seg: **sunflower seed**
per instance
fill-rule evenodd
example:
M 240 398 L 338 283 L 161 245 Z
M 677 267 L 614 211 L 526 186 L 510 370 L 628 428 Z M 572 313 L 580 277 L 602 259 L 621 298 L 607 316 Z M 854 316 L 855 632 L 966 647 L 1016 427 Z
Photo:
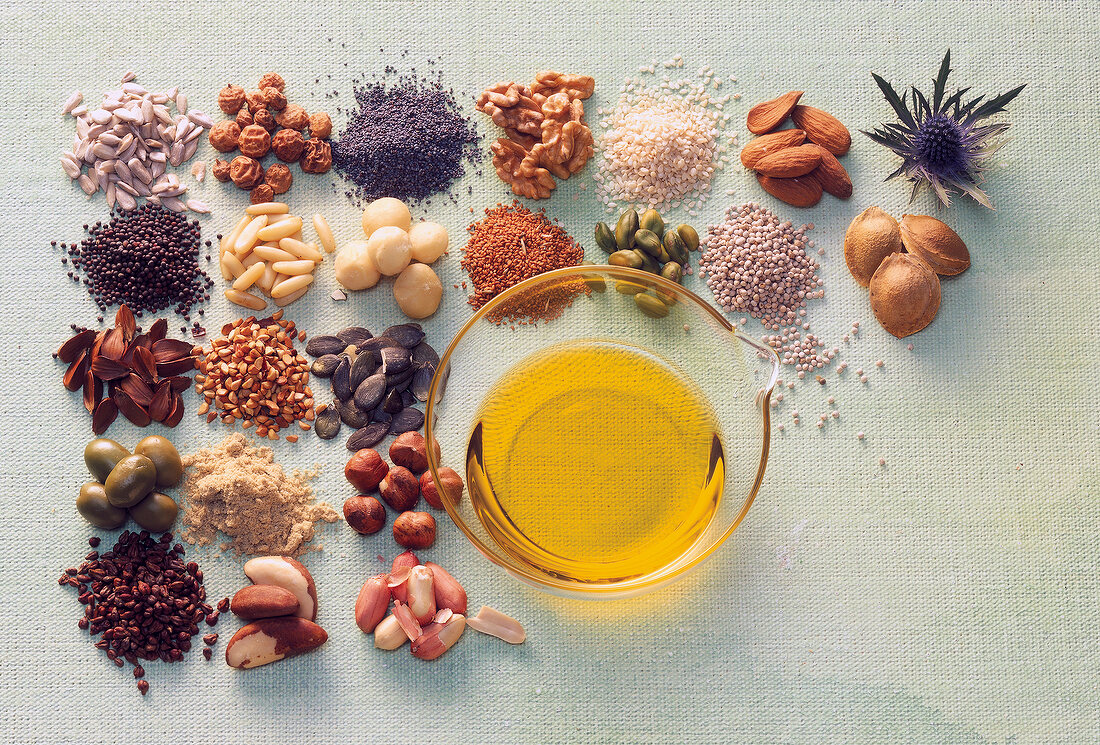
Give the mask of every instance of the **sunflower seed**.
M 175 104 L 178 110 L 182 114 L 187 114 L 188 102 L 187 97 L 182 93 L 178 93 L 175 98 Z
M 83 99 L 82 93 L 78 90 L 72 93 L 66 101 L 63 107 L 62 114 L 70 114 L 76 107 L 80 105 Z
M 66 153 L 61 156 L 61 165 L 66 174 L 72 179 L 77 179 L 81 174 L 81 168 L 78 164 L 74 154 Z
M 213 127 L 214 122 L 210 117 L 200 110 L 192 110 L 186 114 L 187 118 L 205 129 Z
M 210 209 L 206 202 L 194 199 L 188 199 L 185 204 L 187 208 L 193 212 L 200 214 L 209 214 Z

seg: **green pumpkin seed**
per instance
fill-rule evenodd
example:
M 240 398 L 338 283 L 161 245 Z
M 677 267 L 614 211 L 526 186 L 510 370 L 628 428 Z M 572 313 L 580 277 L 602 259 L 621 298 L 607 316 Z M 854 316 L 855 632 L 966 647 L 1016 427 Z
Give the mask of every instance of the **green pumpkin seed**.
M 638 213 L 633 209 L 629 209 L 619 217 L 615 231 L 615 239 L 616 245 L 619 250 L 627 250 L 633 246 L 635 234 L 639 227 L 639 222 Z
M 647 229 L 641 228 L 635 234 L 634 240 L 637 248 L 655 258 L 659 257 L 662 248 L 661 239 L 653 232 Z
M 683 274 L 681 265 L 675 262 L 669 262 L 664 264 L 659 275 L 673 282 L 681 283 Z
M 621 280 L 616 282 L 615 287 L 616 291 L 622 294 L 631 295 L 636 295 L 645 291 L 647 287 L 632 281 Z
M 660 266 L 654 258 L 645 252 L 639 249 L 634 249 L 634 252 L 641 257 L 642 263 L 641 269 L 652 274 L 658 274 L 660 270 Z
M 682 224 L 677 227 L 676 231 L 683 242 L 689 251 L 695 251 L 699 249 L 700 241 L 697 231 L 691 226 L 686 224 Z
M 607 224 L 603 222 L 597 222 L 595 230 L 595 239 L 598 246 L 604 251 L 609 254 L 615 251 L 617 248 L 615 236 Z
M 682 265 L 687 263 L 689 259 L 687 248 L 683 240 L 677 231 L 670 231 L 665 234 L 663 245 L 671 261 L 673 261 Z
M 652 295 L 644 293 L 634 295 L 634 300 L 641 312 L 646 315 L 652 318 L 661 318 L 667 316 L 669 312 L 669 307 L 658 298 Z
M 608 263 L 615 266 L 626 267 L 637 269 L 642 268 L 643 264 L 641 257 L 641 252 L 630 250 L 621 250 L 613 253 L 608 257 Z
M 654 233 L 658 238 L 662 238 L 664 234 L 665 228 L 664 222 L 659 213 L 654 209 L 651 208 L 642 213 L 639 220 L 640 228 L 648 230 Z

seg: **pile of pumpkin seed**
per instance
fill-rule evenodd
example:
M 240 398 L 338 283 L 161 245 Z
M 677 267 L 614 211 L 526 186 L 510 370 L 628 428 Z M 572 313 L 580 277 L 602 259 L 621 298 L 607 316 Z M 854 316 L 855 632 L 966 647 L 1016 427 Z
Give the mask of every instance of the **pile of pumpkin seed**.
M 609 254 L 608 261 L 610 265 L 642 270 L 679 284 L 689 260 L 689 253 L 699 249 L 699 235 L 692 226 L 685 224 L 667 228 L 663 219 L 655 209 L 648 209 L 640 214 L 633 207 L 621 214 L 613 231 L 605 222 L 596 223 L 595 239 L 600 248 Z M 675 300 L 669 293 L 647 288 L 636 283 L 620 281 L 615 286 L 619 292 L 632 295 L 640 310 L 648 316 L 658 318 L 666 316 Z

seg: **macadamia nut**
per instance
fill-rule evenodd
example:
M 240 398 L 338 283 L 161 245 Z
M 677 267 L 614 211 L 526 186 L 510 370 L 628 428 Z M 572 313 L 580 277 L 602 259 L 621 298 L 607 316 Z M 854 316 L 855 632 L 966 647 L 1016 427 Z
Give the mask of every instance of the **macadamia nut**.
M 340 285 L 349 290 L 358 290 L 367 289 L 377 284 L 380 278 L 380 274 L 373 264 L 367 249 L 367 240 L 353 240 L 344 245 L 337 254 L 335 260 L 335 278 Z
M 384 197 L 373 201 L 365 209 L 362 216 L 362 225 L 365 235 L 369 238 L 378 228 L 390 226 L 399 228 L 403 231 L 409 231 L 411 223 L 411 214 L 408 207 L 400 200 L 390 197 Z
M 408 266 L 395 281 L 393 289 L 395 300 L 402 311 L 411 318 L 418 319 L 425 318 L 433 314 L 440 305 L 442 293 L 442 283 L 430 266 L 420 263 L 415 263 Z
M 368 254 L 373 264 L 382 275 L 391 276 L 397 275 L 408 266 L 411 259 L 411 245 L 408 234 L 404 229 L 390 225 L 385 225 L 374 230 L 367 242 L 367 248 Z
M 434 222 L 426 221 L 414 224 L 408 231 L 409 238 L 411 245 L 411 256 L 414 261 L 430 264 L 437 260 L 448 248 L 449 238 L 446 229 L 441 225 Z

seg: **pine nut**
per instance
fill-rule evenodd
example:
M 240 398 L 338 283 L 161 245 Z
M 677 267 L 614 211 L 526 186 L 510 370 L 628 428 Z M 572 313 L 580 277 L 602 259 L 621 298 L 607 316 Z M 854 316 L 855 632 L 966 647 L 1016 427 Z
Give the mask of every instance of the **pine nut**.
M 253 204 L 246 208 L 245 212 L 250 215 L 264 215 L 282 213 L 289 213 L 289 205 L 281 202 L 266 202 L 264 203 Z
M 248 293 L 239 291 L 234 289 L 230 289 L 225 291 L 224 295 L 230 302 L 254 310 L 263 310 L 266 306 L 266 302 L 262 299 Z
M 235 280 L 232 286 L 234 290 L 243 292 L 253 285 L 264 273 L 267 267 L 264 262 L 259 261 L 248 268 Z
M 296 260 L 294 261 L 281 261 L 273 263 L 272 268 L 276 271 L 291 276 L 303 275 L 312 272 L 316 267 L 315 261 L 307 260 Z

